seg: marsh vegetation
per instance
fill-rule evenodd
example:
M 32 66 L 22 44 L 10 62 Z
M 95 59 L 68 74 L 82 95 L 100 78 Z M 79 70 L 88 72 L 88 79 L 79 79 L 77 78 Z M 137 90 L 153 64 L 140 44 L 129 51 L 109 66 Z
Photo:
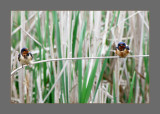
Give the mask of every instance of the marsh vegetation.
M 11 76 L 11 102 L 22 103 L 149 103 L 150 99 L 149 92 L 149 57 L 144 55 L 149 55 L 149 11 L 11 11 L 11 72 L 21 66 L 18 60 L 18 54 L 23 47 L 27 47 L 34 56 L 34 61 L 48 60 L 52 59 L 67 58 L 94 57 L 106 57 L 111 56 L 111 58 L 95 59 L 63 60 L 57 61 L 48 61 L 27 66 L 21 69 Z M 128 55 L 134 57 L 123 58 L 114 58 L 115 54 L 114 55 L 115 46 L 121 41 L 125 42 L 129 47 L 132 52 Z M 142 55 L 136 58 L 134 55 Z

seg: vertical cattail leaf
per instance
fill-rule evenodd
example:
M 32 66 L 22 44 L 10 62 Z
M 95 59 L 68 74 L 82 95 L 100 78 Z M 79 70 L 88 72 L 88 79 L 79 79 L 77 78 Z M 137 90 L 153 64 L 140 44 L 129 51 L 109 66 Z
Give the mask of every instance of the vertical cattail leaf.
M 78 89 L 79 103 L 81 102 L 81 96 L 82 82 L 82 60 L 78 60 Z M 87 22 L 85 21 L 83 24 L 81 33 L 80 38 L 79 48 L 78 53 L 78 57 L 82 57 L 82 49 L 84 37 L 85 37 L 86 29 Z

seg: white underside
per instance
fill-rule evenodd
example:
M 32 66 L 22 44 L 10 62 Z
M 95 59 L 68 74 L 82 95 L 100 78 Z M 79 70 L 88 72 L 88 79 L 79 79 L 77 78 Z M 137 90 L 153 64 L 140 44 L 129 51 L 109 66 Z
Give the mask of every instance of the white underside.
M 24 58 L 21 54 L 20 59 L 20 63 L 24 65 L 26 64 L 30 64 L 32 59 L 31 55 L 30 55 L 26 58 Z

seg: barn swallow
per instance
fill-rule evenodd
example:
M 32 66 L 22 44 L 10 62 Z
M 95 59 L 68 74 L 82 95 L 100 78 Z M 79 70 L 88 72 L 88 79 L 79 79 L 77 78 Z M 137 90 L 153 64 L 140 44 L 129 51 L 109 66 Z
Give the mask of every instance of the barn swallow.
M 116 46 L 116 50 L 115 53 L 122 58 L 125 58 L 130 52 L 129 46 L 128 46 L 123 42 L 119 42 L 117 48 Z
M 18 58 L 19 61 L 22 65 L 23 68 L 23 65 L 29 65 L 31 62 L 33 58 L 33 57 L 32 53 L 29 52 L 27 48 L 22 48 L 21 51 L 21 53 L 19 53 Z

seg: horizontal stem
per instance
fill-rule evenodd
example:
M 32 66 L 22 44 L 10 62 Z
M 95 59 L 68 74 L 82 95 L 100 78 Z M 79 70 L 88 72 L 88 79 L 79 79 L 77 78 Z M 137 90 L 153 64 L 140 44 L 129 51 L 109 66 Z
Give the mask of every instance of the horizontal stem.
M 107 59 L 112 58 L 119 58 L 119 56 L 109 56 L 105 57 L 86 57 L 72 58 L 65 58 L 53 59 L 43 60 L 30 63 L 33 64 L 31 65 L 45 62 L 56 61 L 69 60 L 80 60 L 84 59 L 82 60 L 89 59 L 104 59 L 109 58 Z M 147 57 L 150 55 L 131 55 L 126 57 L 128 58 L 133 57 L 131 58 L 138 57 Z M 22 66 L 18 68 L 11 72 L 11 76 L 15 73 L 22 68 Z M 23 67 L 27 66 L 28 65 L 23 65 Z
M 82 60 L 89 59 L 100 59 L 113 58 L 119 58 L 119 56 L 109 56 L 105 57 L 86 57 L 72 58 L 65 58 L 53 59 L 43 60 L 31 63 L 34 64 L 46 62 L 55 61 L 68 60 L 80 60 L 84 59 Z M 147 57 L 150 55 L 135 55 L 131 56 L 127 56 L 127 58 L 131 57 L 135 58 L 133 57 Z

